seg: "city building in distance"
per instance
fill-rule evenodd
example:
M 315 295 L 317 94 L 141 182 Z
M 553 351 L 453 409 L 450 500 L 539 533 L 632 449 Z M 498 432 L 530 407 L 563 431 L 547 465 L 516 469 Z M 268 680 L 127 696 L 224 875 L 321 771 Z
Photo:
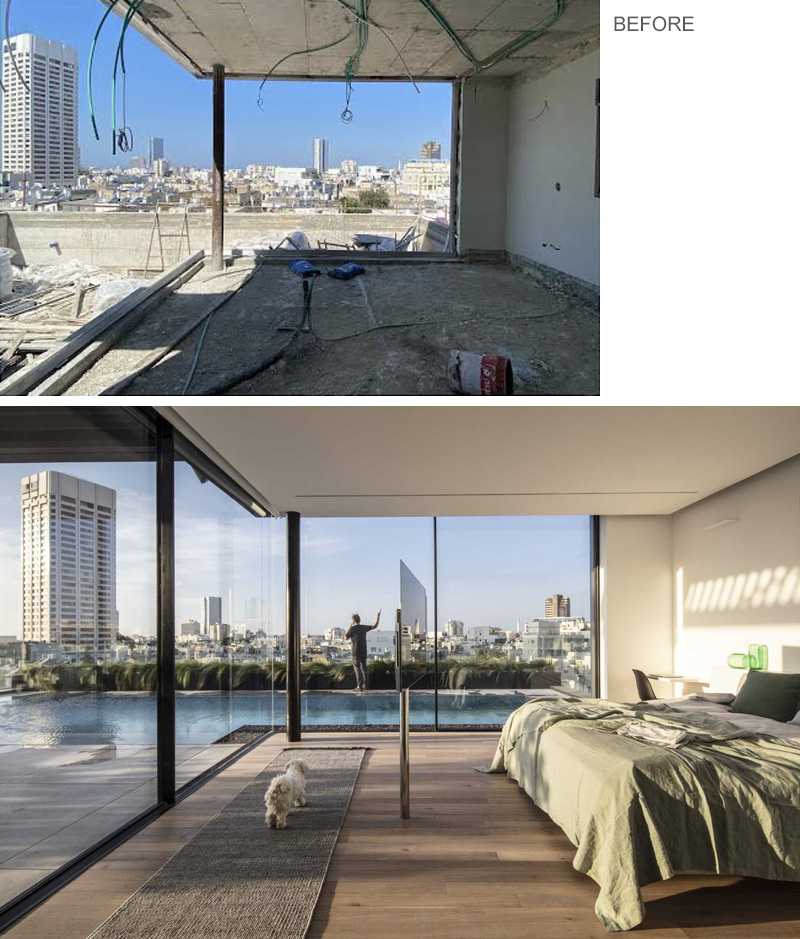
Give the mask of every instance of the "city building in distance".
M 88 653 L 94 655 L 108 650 L 115 644 L 117 632 L 116 596 L 116 490 L 55 471 L 44 471 L 22 479 L 22 549 L 23 641 L 60 643 L 65 653 Z
M 432 140 L 430 140 L 423 143 L 421 147 L 421 160 L 441 160 L 442 147 L 440 143 Z
M 210 626 L 222 622 L 222 601 L 221 597 L 207 596 L 203 598 L 203 622 L 202 631 L 204 635 L 210 635 Z
M 24 180 L 25 184 L 38 183 L 46 186 L 71 187 L 76 185 L 78 174 L 78 55 L 75 49 L 59 42 L 27 34 L 12 37 L 3 44 L 2 74 L 5 91 L 3 98 L 3 169 L 10 177 Z
M 155 137 L 150 137 L 148 143 L 148 166 L 152 168 L 155 166 L 156 161 L 164 159 L 165 151 L 163 138 Z
M 313 167 L 316 172 L 321 175 L 327 172 L 329 167 L 328 156 L 328 140 L 321 138 L 315 138 L 313 142 Z
M 555 594 L 545 600 L 545 618 L 568 618 L 571 614 L 570 612 L 571 606 L 569 597 L 565 597 L 559 594 Z

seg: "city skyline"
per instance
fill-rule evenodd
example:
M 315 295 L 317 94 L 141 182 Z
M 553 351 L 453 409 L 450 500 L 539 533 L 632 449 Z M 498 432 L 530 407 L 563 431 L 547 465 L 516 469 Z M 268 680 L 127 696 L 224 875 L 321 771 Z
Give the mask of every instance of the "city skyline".
M 589 618 L 589 560 L 587 517 L 444 518 L 439 520 L 439 621 L 459 620 L 470 626 L 515 629 L 518 617 L 523 622 L 542 617 L 545 599 L 556 591 L 571 598 L 572 616 Z M 203 620 L 203 596 L 223 597 L 223 616 L 232 625 L 245 620 L 248 602 L 259 596 L 272 613 L 274 633 L 283 631 L 282 599 L 285 586 L 283 522 L 256 520 L 211 484 L 201 484 L 187 463 L 176 465 L 176 621 Z M 369 619 L 382 607 L 386 626 L 391 629 L 399 596 L 399 560 L 403 560 L 428 590 L 429 620 L 432 624 L 433 569 L 431 518 L 397 519 L 365 518 L 322 519 L 303 518 L 303 632 L 321 635 L 328 628 L 347 625 L 354 611 Z M 155 489 L 152 463 L 6 464 L 0 468 L 0 634 L 21 634 L 20 479 L 49 468 L 117 489 L 117 593 L 121 632 L 155 635 Z
M 362 162 L 393 166 L 399 161 L 417 158 L 421 140 L 450 140 L 451 85 L 444 83 L 420 83 L 418 94 L 408 81 L 355 84 L 353 94 L 354 121 L 347 126 L 340 121 L 345 82 L 272 82 L 265 85 L 259 109 L 259 81 L 228 81 L 227 86 L 227 165 L 240 168 L 250 163 L 309 166 L 309 147 L 315 136 L 328 140 L 330 165 L 357 154 Z M 111 17 L 98 42 L 93 75 L 100 142 L 94 140 L 86 97 L 86 73 L 91 41 L 103 12 L 95 0 L 40 0 L 34 5 L 20 5 L 13 10 L 11 25 L 13 35 L 28 33 L 72 46 L 78 50 L 80 151 L 82 166 L 108 167 L 127 165 L 130 155 L 148 157 L 148 138 L 161 136 L 165 141 L 165 157 L 176 165 L 207 167 L 211 165 L 211 82 L 195 79 L 131 28 L 126 35 L 125 55 L 127 68 L 127 122 L 133 128 L 134 144 L 131 153 L 111 155 L 110 74 L 122 23 Z

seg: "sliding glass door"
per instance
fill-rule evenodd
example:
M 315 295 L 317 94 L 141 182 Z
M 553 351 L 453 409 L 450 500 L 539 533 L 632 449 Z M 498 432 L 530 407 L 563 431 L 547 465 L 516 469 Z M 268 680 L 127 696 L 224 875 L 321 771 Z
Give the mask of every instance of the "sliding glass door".
M 276 685 L 285 689 L 283 670 L 274 666 L 285 645 L 285 526 L 283 521 L 255 516 L 209 479 L 178 444 L 175 468 L 175 753 L 177 787 L 183 786 L 277 724 L 285 724 L 285 694 L 273 695 Z
M 502 724 L 511 711 L 536 696 L 591 696 L 593 639 L 590 542 L 591 518 L 586 516 L 541 516 L 529 517 L 437 518 L 439 727 Z
M 433 553 L 432 518 L 303 518 L 301 522 L 302 628 L 302 681 L 301 718 L 305 729 L 399 725 L 399 715 L 395 675 L 395 627 L 401 596 L 401 563 L 416 576 L 427 591 L 428 624 L 433 620 Z M 404 640 L 406 644 L 405 669 L 416 681 L 410 719 L 415 723 L 431 724 L 434 719 L 434 648 L 427 625 L 412 624 Z M 363 670 L 363 690 L 357 690 Z
M 155 667 L 157 565 L 156 561 L 155 436 L 120 408 L 25 408 L 3 408 L 0 446 L 0 678 L 0 908 L 6 905 L 157 803 Z
M 397 641 L 402 642 L 404 685 L 411 686 L 411 724 L 440 729 L 487 729 L 501 726 L 514 709 L 534 697 L 579 697 L 593 694 L 594 642 L 591 535 L 593 530 L 591 517 L 523 517 L 302 519 L 302 717 L 305 728 L 397 726 L 398 712 L 394 666 Z M 367 690 L 361 690 L 353 634 L 363 630 Z M 364 632 L 363 625 L 373 625 L 379 608 L 383 610 L 378 628 Z M 398 616 L 400 628 L 399 641 L 394 629 Z

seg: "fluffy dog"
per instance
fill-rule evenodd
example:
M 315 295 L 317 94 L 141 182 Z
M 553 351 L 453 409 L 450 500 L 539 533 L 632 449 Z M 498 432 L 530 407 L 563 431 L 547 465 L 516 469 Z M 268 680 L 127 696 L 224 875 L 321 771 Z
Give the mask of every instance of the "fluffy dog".
M 301 807 L 306 805 L 305 792 L 305 777 L 309 768 L 305 761 L 301 759 L 291 759 L 284 768 L 285 773 L 274 778 L 265 795 L 266 814 L 265 819 L 270 828 L 287 828 L 287 817 L 295 805 Z

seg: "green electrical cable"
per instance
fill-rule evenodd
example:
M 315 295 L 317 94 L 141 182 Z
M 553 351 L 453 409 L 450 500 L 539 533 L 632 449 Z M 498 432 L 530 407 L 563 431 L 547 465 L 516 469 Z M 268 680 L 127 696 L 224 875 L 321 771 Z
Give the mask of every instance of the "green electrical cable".
M 358 25 L 355 21 L 349 31 L 342 37 L 329 43 L 316 47 L 292 52 L 279 59 L 266 74 L 262 82 L 259 90 L 258 105 L 262 110 L 262 95 L 265 84 L 274 71 L 284 62 L 292 57 L 303 54 L 310 54 L 328 49 L 340 44 L 350 38 Z
M 117 94 L 117 75 L 120 59 L 122 59 L 122 69 L 125 74 L 124 53 L 124 43 L 127 30 L 132 20 L 145 0 L 127 0 L 129 7 L 124 20 L 115 58 L 112 82 L 112 153 L 116 155 L 117 139 L 116 102 Z
M 356 0 L 356 14 L 358 18 L 358 41 L 356 50 L 345 65 L 345 85 L 346 89 L 345 100 L 345 107 L 341 115 L 342 122 L 349 123 L 353 120 L 353 113 L 350 107 L 350 103 L 352 92 L 352 80 L 368 41 L 369 30 L 368 19 L 368 11 L 369 0 Z
M 446 19 L 435 6 L 431 0 L 419 0 L 419 2 L 437 21 L 451 39 L 454 45 L 457 49 L 472 65 L 477 70 L 480 64 L 478 60 L 472 52 L 458 35 Z
M 94 103 L 92 79 L 93 73 L 93 64 L 99 37 L 105 23 L 119 0 L 111 0 L 110 5 L 103 16 L 92 40 L 88 62 L 87 72 L 88 86 L 89 109 L 94 133 L 97 140 L 101 140 L 97 124 Z
M 562 16 L 565 8 L 565 0 L 556 0 L 556 8 L 550 18 L 540 27 L 527 33 L 503 47 L 491 56 L 479 63 L 479 71 L 483 71 L 502 61 L 540 37 Z

